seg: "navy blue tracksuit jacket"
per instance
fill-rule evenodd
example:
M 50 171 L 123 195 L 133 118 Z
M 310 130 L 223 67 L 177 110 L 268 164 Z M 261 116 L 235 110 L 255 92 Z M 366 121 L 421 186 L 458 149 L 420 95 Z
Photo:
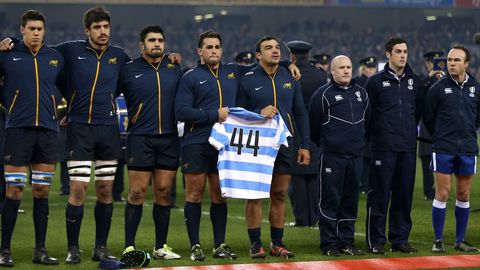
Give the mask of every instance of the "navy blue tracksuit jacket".
M 44 45 L 35 53 L 31 52 L 25 44 L 21 41 L 15 45 L 12 51 L 0 52 L 0 77 L 4 75 L 4 85 L 2 89 L 2 95 L 7 114 L 6 128 L 33 127 L 40 127 L 56 131 L 58 132 L 57 115 L 57 102 L 61 99 L 56 88 L 57 79 L 64 65 L 64 58 L 56 51 Z
M 250 68 L 232 64 L 220 64 L 218 70 L 211 70 L 207 65 L 199 64 L 194 68 L 186 72 L 183 76 L 180 81 L 175 100 L 175 116 L 177 120 L 185 122 L 185 131 L 183 139 L 183 145 L 203 143 L 208 143 L 209 136 L 214 123 L 218 121 L 218 109 L 224 107 L 235 107 L 238 84 L 241 75 Z
M 174 103 L 178 85 L 182 74 L 179 64 L 171 64 L 166 55 L 156 68 L 140 56 L 125 65 L 122 69 L 119 79 L 119 92 L 123 93 L 127 104 L 129 121 L 128 130 L 128 134 L 143 135 L 177 134 L 177 126 L 174 113 Z
M 304 103 L 299 82 L 295 81 L 288 70 L 284 66 L 279 66 L 277 71 L 272 77 L 259 65 L 243 75 L 240 82 L 240 86 L 237 97 L 237 105 L 251 111 L 259 113 L 264 108 L 270 104 L 277 108 L 287 126 L 292 134 L 298 130 L 301 144 L 301 148 L 309 149 L 309 128 L 308 117 Z M 297 128 L 295 131 L 295 124 Z
M 440 80 L 432 86 L 428 92 L 425 104 L 425 111 L 423 119 L 426 127 L 433 136 L 433 151 L 437 153 L 445 153 L 455 155 L 478 155 L 477 131 L 480 126 L 480 100 L 479 96 L 480 86 L 472 76 L 468 75 L 466 80 L 461 86 L 449 76 Z
M 69 122 L 98 125 L 118 125 L 116 113 L 115 98 L 118 76 L 123 65 L 130 60 L 121 47 L 109 46 L 102 51 L 97 51 L 90 46 L 88 41 L 82 40 L 78 41 L 69 41 L 58 45 L 54 47 L 62 54 L 66 61 L 65 80 L 65 85 L 61 90 L 68 102 L 69 110 L 68 118 Z

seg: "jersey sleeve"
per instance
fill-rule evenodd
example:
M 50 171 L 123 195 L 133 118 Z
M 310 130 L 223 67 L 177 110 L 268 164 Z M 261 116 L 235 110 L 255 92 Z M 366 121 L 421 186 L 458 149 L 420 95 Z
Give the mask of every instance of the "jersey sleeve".
M 281 145 L 283 145 L 287 147 L 289 146 L 288 143 L 287 138 L 292 136 L 284 122 L 282 118 L 278 113 L 273 119 L 277 122 L 277 131 L 274 138 L 272 147 L 279 149 Z
M 214 147 L 218 150 L 222 149 L 225 145 L 227 145 L 229 140 L 228 137 L 224 124 L 219 123 L 215 123 L 213 127 L 208 142 Z

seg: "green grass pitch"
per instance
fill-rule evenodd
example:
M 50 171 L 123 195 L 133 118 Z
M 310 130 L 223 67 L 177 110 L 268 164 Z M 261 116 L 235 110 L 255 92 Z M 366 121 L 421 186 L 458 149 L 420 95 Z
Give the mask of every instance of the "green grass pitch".
M 50 254 L 60 260 L 60 266 L 52 267 L 33 265 L 31 261 L 34 244 L 34 234 L 32 216 L 32 201 L 30 187 L 26 190 L 21 208 L 25 210 L 26 214 L 19 214 L 12 242 L 12 249 L 15 266 L 19 269 L 41 269 L 45 268 L 66 269 L 96 269 L 97 263 L 90 260 L 95 232 L 93 210 L 95 202 L 94 185 L 90 183 L 84 214 L 80 238 L 80 244 L 82 251 L 82 263 L 75 266 L 69 266 L 65 264 L 67 245 L 65 226 L 65 207 L 68 196 L 59 196 L 59 180 L 57 176 L 50 195 L 50 211 L 47 241 L 47 248 Z M 264 261 L 254 261 L 249 258 L 248 253 L 249 242 L 244 217 L 244 200 L 229 200 L 228 205 L 229 216 L 227 228 L 227 244 L 239 255 L 239 259 L 232 261 L 225 261 L 211 258 L 211 250 L 213 245 L 211 224 L 208 213 L 209 209 L 209 199 L 206 193 L 202 209 L 201 242 L 208 259 L 204 262 L 198 263 L 190 262 L 189 245 L 183 214 L 184 193 L 181 183 L 181 173 L 177 182 L 178 188 L 177 203 L 181 209 L 172 209 L 168 239 L 168 243 L 183 259 L 172 261 L 152 260 L 149 267 L 200 265 L 236 263 L 282 262 L 286 260 L 269 257 Z M 410 237 L 411 243 L 420 250 L 415 256 L 427 256 L 432 255 L 431 251 L 433 236 L 431 221 L 431 201 L 425 201 L 422 191 L 422 180 L 420 162 L 418 162 L 412 215 L 413 221 L 413 229 Z M 322 255 L 319 248 L 319 233 L 318 228 L 298 228 L 286 227 L 284 240 L 290 250 L 295 252 L 297 256 L 289 261 L 329 260 L 330 258 Z M 144 205 L 143 216 L 136 239 L 137 248 L 151 252 L 154 242 L 154 227 L 152 217 L 152 193 L 149 189 L 148 198 Z M 108 246 L 114 256 L 120 256 L 123 249 L 124 234 L 123 225 L 124 203 L 115 203 L 111 229 L 108 242 Z M 445 235 L 446 247 L 449 255 L 459 254 L 452 249 L 455 238 L 454 209 L 455 198 L 453 189 L 447 208 L 447 216 L 445 226 Z M 361 195 L 359 205 L 359 213 L 356 225 L 356 243 L 360 248 L 365 249 L 365 221 L 366 195 Z M 467 240 L 480 247 L 480 212 L 473 211 L 470 216 L 469 227 L 467 233 Z M 480 209 L 480 185 L 476 176 L 472 189 L 471 204 L 471 210 Z M 269 225 L 267 221 L 268 203 L 265 199 L 262 229 L 262 239 L 266 247 L 269 242 Z M 286 223 L 293 221 L 293 214 L 288 200 Z M 396 253 L 387 252 L 387 257 L 406 256 Z M 371 258 L 376 257 L 368 254 L 357 258 Z M 353 257 L 343 256 L 338 259 L 352 259 Z M 127 179 L 124 187 L 128 188 Z

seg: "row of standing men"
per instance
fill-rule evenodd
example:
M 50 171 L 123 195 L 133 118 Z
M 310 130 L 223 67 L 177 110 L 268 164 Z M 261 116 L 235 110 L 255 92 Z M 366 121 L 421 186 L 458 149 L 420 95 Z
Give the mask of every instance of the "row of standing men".
M 127 165 L 129 169 L 129 195 L 125 210 L 125 248 L 133 247 L 148 184 L 153 176 L 155 236 L 154 257 L 168 259 L 180 258 L 167 244 L 171 188 L 178 164 L 178 152 L 182 155 L 181 168 L 185 175 L 186 187 L 185 218 L 191 246 L 191 259 L 197 261 L 206 260 L 199 238 L 202 196 L 208 179 L 211 199 L 210 213 L 214 236 L 213 257 L 233 259 L 238 256 L 225 244 L 227 213 L 226 200 L 221 196 L 217 171 L 218 152 L 207 142 L 213 123 L 222 122 L 228 117 L 228 108 L 238 105 L 269 118 L 278 113 L 285 119 L 289 129 L 298 135 L 298 149 L 282 147 L 276 159 L 272 182 L 270 213 L 270 255 L 287 258 L 295 256 L 282 242 L 285 213 L 284 197 L 288 187 L 293 164 L 304 166 L 310 164 L 309 135 L 320 148 L 320 214 L 321 246 L 324 254 L 338 256 L 341 252 L 354 255 L 364 253 L 353 245 L 353 229 L 358 201 L 358 182 L 366 136 L 371 137 L 373 170 L 370 179 L 367 206 L 367 242 L 370 252 L 384 254 L 387 206 L 391 196 L 389 236 L 392 251 L 416 252 L 408 242 L 411 225 L 410 213 L 415 172 L 416 126 L 423 108 L 424 86 L 405 61 L 408 53 L 406 42 L 400 39 L 390 39 L 385 46 L 388 63 L 383 70 L 367 82 L 366 90 L 351 82 L 351 61 L 345 56 L 336 56 L 331 64 L 332 81 L 311 96 L 309 112 L 311 132 L 300 86 L 287 69 L 295 75 L 295 68 L 280 60 L 280 44 L 274 37 L 262 38 L 256 45 L 256 55 L 259 65 L 253 68 L 221 63 L 221 36 L 210 30 L 200 35 L 197 52 L 201 63 L 183 75 L 178 64 L 168 61 L 164 46 L 165 35 L 159 26 L 148 26 L 140 32 L 141 56 L 131 61 L 120 48 L 109 45 L 110 19 L 109 13 L 98 7 L 85 12 L 84 21 L 87 40 L 67 42 L 51 48 L 43 46 L 45 18 L 37 11 L 27 11 L 22 18 L 22 40 L 15 44 L 1 42 L 10 51 L 0 54 L 0 71 L 5 76 L 3 96 L 8 113 L 4 160 L 5 164 L 6 197 L 2 213 L 2 235 L 0 265 L 13 266 L 10 243 L 21 198 L 27 179 L 27 167 L 31 163 L 34 201 L 35 248 L 33 263 L 58 264 L 58 260 L 48 255 L 45 244 L 48 209 L 48 192 L 55 168 L 56 104 L 55 83 L 69 102 L 66 157 L 71 181 L 71 192 L 66 210 L 68 250 L 66 263 L 75 264 L 81 262 L 78 237 L 83 216 L 83 205 L 92 167 L 94 165 L 97 195 L 95 210 L 96 234 L 92 260 L 113 259 L 106 247 L 113 209 L 111 191 L 120 148 L 114 98 L 121 91 L 127 102 L 129 117 L 129 136 L 127 140 Z M 251 258 L 262 258 L 266 256 L 261 239 L 261 200 L 247 200 L 246 213 Z M 176 132 L 176 119 L 186 123 L 181 152 Z M 457 238 L 458 247 L 469 247 L 460 234 Z M 469 96 L 476 97 L 474 79 L 467 76 L 467 81 L 474 84 Z M 352 194 L 347 201 L 342 200 L 346 194 Z M 335 121 L 341 128 L 330 127 Z M 344 108 L 334 114 L 334 108 Z M 255 85 L 254 93 L 248 86 Z M 432 118 L 427 126 L 432 129 Z

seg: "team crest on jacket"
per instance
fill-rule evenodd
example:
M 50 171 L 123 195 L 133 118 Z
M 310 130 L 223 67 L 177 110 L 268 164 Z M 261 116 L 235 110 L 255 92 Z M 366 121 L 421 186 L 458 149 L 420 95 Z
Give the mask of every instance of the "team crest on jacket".
M 235 79 L 235 74 L 232 72 L 227 75 L 227 79 L 228 79 L 230 80 Z
M 410 90 L 413 90 L 413 79 L 408 79 L 407 83 L 408 81 L 408 86 L 406 87 Z
M 382 83 L 383 87 L 390 87 L 391 85 L 389 81 L 383 81 Z
M 356 91 L 355 94 L 357 97 L 357 101 L 361 102 L 362 100 L 360 91 Z
M 168 65 L 167 63 L 167 68 L 170 69 L 174 69 L 175 67 L 175 65 L 171 63 L 169 63 Z
M 292 84 L 290 81 L 289 83 L 285 83 L 283 86 L 284 89 L 292 89 Z
M 52 59 L 49 61 L 49 65 L 56 67 L 58 66 L 58 60 L 56 59 Z
M 475 93 L 474 95 L 475 91 L 475 86 L 470 86 L 469 89 L 470 93 L 469 96 L 471 97 L 475 97 Z
M 112 58 L 108 59 L 108 64 L 117 64 L 117 57 Z
M 451 94 L 452 93 L 452 89 L 450 88 L 445 88 L 444 91 L 445 94 Z
M 335 95 L 334 99 L 335 97 L 335 101 L 339 101 L 343 100 L 343 96 L 341 95 Z

